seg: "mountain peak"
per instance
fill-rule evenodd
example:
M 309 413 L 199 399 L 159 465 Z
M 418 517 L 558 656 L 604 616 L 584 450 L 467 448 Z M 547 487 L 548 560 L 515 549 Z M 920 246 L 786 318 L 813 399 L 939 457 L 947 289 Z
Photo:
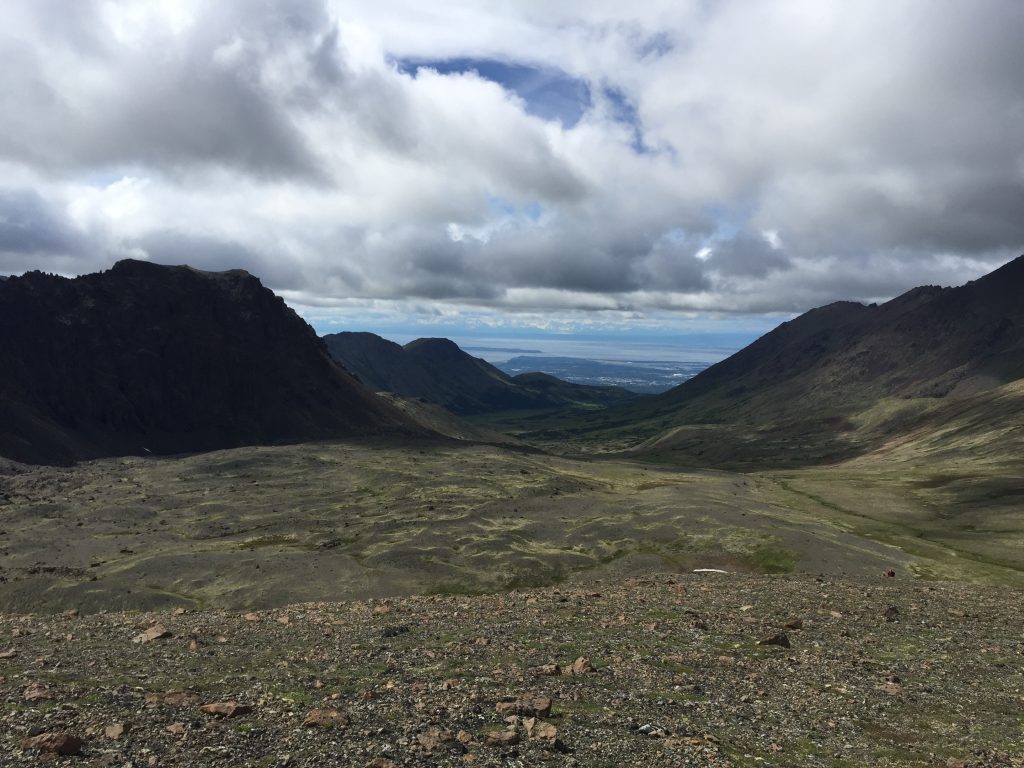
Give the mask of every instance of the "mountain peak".
M 0 283 L 0 455 L 27 462 L 58 463 L 109 455 L 188 452 L 243 445 L 417 430 L 407 418 L 363 388 L 331 360 L 316 333 L 274 293 L 245 271 L 209 273 L 183 266 L 168 266 L 126 259 L 105 271 L 73 279 L 32 272 Z
M 454 342 L 446 338 L 428 337 L 426 338 L 419 338 L 404 345 L 404 349 L 409 352 L 452 355 L 459 354 L 465 354 L 461 348 Z

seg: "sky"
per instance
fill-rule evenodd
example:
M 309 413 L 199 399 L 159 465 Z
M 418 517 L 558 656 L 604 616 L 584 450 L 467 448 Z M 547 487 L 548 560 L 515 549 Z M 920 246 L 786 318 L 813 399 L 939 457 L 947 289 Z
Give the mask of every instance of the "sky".
M 919 284 L 963 284 L 1024 252 L 1024 7 L 1018 0 L 698 0 L 469 2 L 465 0 L 216 0 L 5 0 L 0 31 L 0 275 L 37 269 L 71 276 L 105 269 L 124 257 L 210 269 L 244 268 L 258 276 L 321 331 L 370 330 L 393 335 L 630 335 L 757 334 L 808 308 L 837 300 L 882 301 Z

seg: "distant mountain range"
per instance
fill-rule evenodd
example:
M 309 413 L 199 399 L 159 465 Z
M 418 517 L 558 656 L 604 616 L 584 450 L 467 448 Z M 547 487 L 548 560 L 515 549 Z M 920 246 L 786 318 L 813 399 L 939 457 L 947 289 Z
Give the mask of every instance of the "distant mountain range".
M 59 463 L 107 455 L 190 452 L 250 444 L 288 442 L 356 435 L 421 434 L 428 432 L 403 413 L 364 388 L 332 360 L 313 330 L 255 277 L 243 271 L 215 273 L 127 260 L 107 271 L 71 279 L 35 272 L 0 281 L 0 456 L 24 462 Z
M 958 288 L 920 287 L 879 306 L 839 302 L 807 312 L 664 394 L 644 398 L 620 388 L 573 384 L 543 373 L 508 374 L 445 339 L 420 339 L 401 346 L 370 333 L 339 333 L 318 339 L 313 330 L 256 278 L 242 271 L 215 273 L 127 260 L 105 272 L 70 279 L 34 272 L 0 281 L 0 457 L 26 462 L 61 463 L 106 455 L 191 452 L 234 446 L 365 435 L 443 435 L 492 442 L 502 439 L 486 427 L 468 425 L 451 415 L 487 418 L 525 438 L 542 435 L 545 445 L 603 443 L 603 448 L 630 446 L 635 454 L 673 463 L 740 468 L 823 463 L 912 442 L 923 451 L 1003 451 L 1024 441 L 1024 255 L 983 278 Z M 394 393 L 386 399 L 369 390 Z
M 1007 402 L 1001 387 L 1024 377 L 1024 255 L 983 278 L 958 288 L 920 287 L 878 306 L 841 302 L 812 310 L 772 331 L 739 352 L 662 395 L 596 416 L 586 427 L 593 435 L 630 433 L 651 438 L 641 446 L 642 453 L 694 463 L 740 466 L 749 463 L 817 463 L 852 455 L 930 424 L 932 429 L 942 421 L 941 408 L 970 402 L 975 409 L 987 398 L 998 399 L 1008 418 L 1020 418 L 1021 412 Z
M 496 364 L 504 372 L 513 376 L 528 372 L 540 371 L 570 382 L 595 386 L 617 386 L 638 394 L 658 394 L 673 388 L 708 367 L 708 363 L 661 360 L 616 361 L 562 356 L 520 355 Z
M 418 339 L 403 346 L 371 333 L 345 332 L 325 336 L 324 341 L 333 357 L 373 390 L 391 392 L 407 397 L 420 398 L 443 407 L 460 416 L 466 416 L 512 410 L 566 408 L 600 408 L 636 400 L 636 395 L 618 387 L 602 387 L 573 384 L 542 373 L 532 373 L 510 376 L 484 360 L 471 356 L 448 339 L 430 338 Z

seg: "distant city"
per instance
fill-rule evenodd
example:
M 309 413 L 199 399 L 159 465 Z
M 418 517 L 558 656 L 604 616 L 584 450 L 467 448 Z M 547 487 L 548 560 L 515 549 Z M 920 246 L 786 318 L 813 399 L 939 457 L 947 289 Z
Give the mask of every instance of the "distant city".
M 654 394 L 663 392 L 682 383 L 708 367 L 709 362 L 591 360 L 571 357 L 517 356 L 503 362 L 496 363 L 497 367 L 511 375 L 537 371 L 543 372 L 574 383 L 602 386 L 617 386 L 637 393 Z

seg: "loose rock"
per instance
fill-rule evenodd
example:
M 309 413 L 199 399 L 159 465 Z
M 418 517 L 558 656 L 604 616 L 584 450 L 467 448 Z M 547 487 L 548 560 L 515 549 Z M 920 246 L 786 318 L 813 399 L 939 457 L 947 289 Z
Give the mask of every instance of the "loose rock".
M 502 747 L 511 746 L 519 743 L 520 739 L 519 735 L 514 731 L 508 729 L 503 731 L 492 731 L 487 733 L 485 737 L 485 745 L 491 747 Z
M 236 701 L 233 700 L 225 702 L 219 702 L 203 705 L 199 707 L 200 711 L 207 715 L 230 718 L 244 715 L 252 712 L 251 707 L 239 703 Z
M 155 624 L 134 638 L 132 642 L 143 644 L 151 642 L 155 640 L 170 636 L 170 632 L 161 624 Z
M 118 740 L 128 733 L 130 726 L 124 723 L 114 723 L 104 728 L 104 735 L 109 739 Z
M 349 725 L 350 719 L 347 713 L 341 710 L 334 708 L 320 708 L 310 711 L 302 722 L 302 726 L 307 728 L 312 727 L 325 727 L 344 728 Z
M 783 633 L 778 633 L 769 637 L 759 641 L 757 645 L 766 645 L 779 646 L 785 648 L 790 648 L 791 644 L 787 634 Z
M 574 675 L 581 675 L 593 672 L 594 668 L 590 660 L 584 657 L 578 657 L 573 663 L 570 668 L 570 673 Z
M 31 749 L 68 756 L 80 754 L 84 742 L 80 737 L 62 732 L 44 733 L 21 741 L 22 748 Z

